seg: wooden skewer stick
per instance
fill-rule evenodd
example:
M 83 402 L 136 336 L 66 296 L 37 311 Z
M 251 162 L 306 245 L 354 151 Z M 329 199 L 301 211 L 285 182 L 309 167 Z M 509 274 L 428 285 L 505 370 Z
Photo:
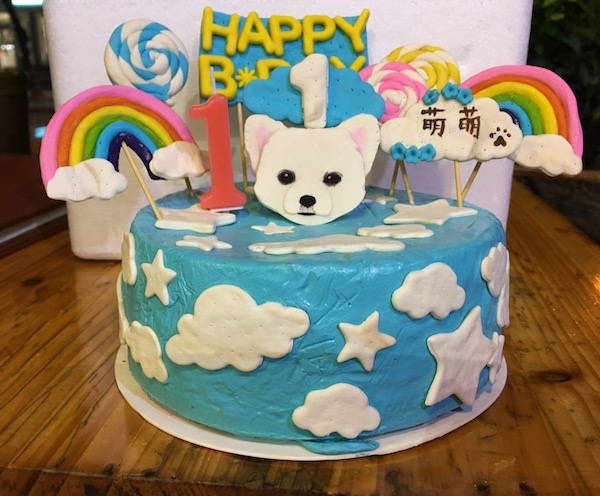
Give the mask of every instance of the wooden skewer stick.
M 409 204 L 414 205 L 414 199 L 411 187 L 409 181 L 406 166 L 404 161 L 400 161 L 400 168 L 405 188 L 408 198 Z
M 390 184 L 389 190 L 388 192 L 389 196 L 393 196 L 395 192 L 395 190 L 400 163 L 402 161 L 396 160 L 395 165 Z
M 155 215 L 158 220 L 162 219 L 162 215 L 157 206 L 147 186 L 142 177 L 137 165 L 136 165 L 129 149 L 124 142 L 121 147 L 124 152 L 131 167 Z
M 414 199 L 411 187 L 409 181 L 405 163 L 403 160 L 397 160 L 394 169 L 391 180 L 390 188 L 388 192 L 390 196 L 393 196 L 395 192 L 395 188 L 397 180 L 398 173 L 399 169 L 401 172 L 404 185 L 408 198 L 409 203 L 414 206 Z
M 243 115 L 242 110 L 242 106 L 239 101 L 237 104 L 237 114 L 238 124 L 240 143 L 241 165 L 242 174 L 243 186 L 244 191 L 248 192 L 248 179 L 247 164 L 245 147 L 244 128 Z
M 459 161 L 454 160 L 454 167 L 455 185 L 457 201 L 457 206 L 463 208 L 463 201 L 461 188 L 460 167 Z
M 195 196 L 191 182 L 189 178 L 185 176 L 184 181 L 185 179 L 186 188 L 190 197 L 194 197 Z
M 461 196 L 463 200 L 465 199 L 469 190 L 473 183 L 478 172 L 481 167 L 482 163 L 481 161 L 477 161 L 477 162 L 468 179 L 462 191 Z

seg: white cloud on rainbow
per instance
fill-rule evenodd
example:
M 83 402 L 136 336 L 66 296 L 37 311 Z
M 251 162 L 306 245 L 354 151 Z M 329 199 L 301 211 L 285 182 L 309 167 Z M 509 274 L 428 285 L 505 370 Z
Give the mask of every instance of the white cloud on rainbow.
M 581 158 L 574 153 L 571 145 L 563 136 L 556 134 L 543 134 L 539 135 L 530 135 L 524 137 L 518 149 L 509 156 L 516 163 L 524 167 L 538 169 L 542 170 L 546 174 L 550 176 L 556 176 L 561 174 L 572 175 L 580 173 L 583 167 Z
M 156 175 L 165 179 L 173 180 L 185 178 L 198 177 L 204 174 L 206 170 L 202 163 L 201 153 L 197 146 L 188 142 L 182 141 L 176 141 L 155 151 L 149 165 L 150 170 Z
M 120 192 L 124 191 L 127 186 L 127 180 L 125 176 L 115 170 L 111 162 L 98 158 L 92 158 L 79 163 L 74 166 L 68 166 L 58 167 L 54 176 L 49 180 L 46 190 L 47 194 L 50 198 L 58 200 L 81 201 L 91 198 L 110 199 Z

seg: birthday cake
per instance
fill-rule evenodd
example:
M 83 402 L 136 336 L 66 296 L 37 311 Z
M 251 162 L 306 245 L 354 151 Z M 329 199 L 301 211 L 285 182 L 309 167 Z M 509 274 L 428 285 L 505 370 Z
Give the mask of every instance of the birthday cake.
M 182 46 L 168 28 L 153 21 L 134 19 L 116 25 L 103 54 L 110 85 L 93 86 L 75 95 L 57 110 L 47 129 L 40 152 L 41 173 L 49 196 L 74 202 L 112 198 L 134 187 L 124 171 L 132 170 L 150 205 L 136 214 L 121 243 L 122 270 L 117 285 L 121 342 L 126 350 L 128 372 L 151 401 L 182 418 L 237 438 L 269 443 L 297 443 L 318 455 L 365 454 L 378 449 L 379 438 L 472 408 L 481 394 L 492 388 L 503 366 L 503 328 L 509 324 L 509 257 L 502 223 L 491 213 L 464 201 L 483 163 L 505 158 L 552 175 L 577 173 L 581 168 L 582 139 L 575 100 L 567 84 L 548 70 L 527 66 L 498 66 L 461 81 L 459 66 L 449 54 L 437 46 L 418 44 L 397 47 L 375 63 L 368 61 L 367 9 L 352 17 L 317 15 L 294 16 L 220 13 L 206 6 L 200 23 L 198 101 L 186 109 L 187 118 L 205 123 L 207 152 L 199 151 L 196 138 L 173 106 L 173 97 L 184 87 L 187 59 L 177 58 L 162 85 L 140 83 L 141 62 L 160 65 L 161 51 Z M 412 192 L 407 165 L 424 167 L 442 160 L 454 171 L 455 201 Z M 368 178 L 377 155 L 389 156 L 394 169 L 389 189 L 371 187 Z M 241 141 L 242 182 L 235 182 L 229 107 L 236 107 Z M 145 182 L 160 179 L 179 184 L 182 191 L 155 200 Z M 477 161 L 470 178 L 463 185 L 459 163 Z M 209 186 L 196 190 L 190 178 L 211 176 Z M 396 179 L 401 172 L 405 191 L 396 191 Z M 142 44 L 152 55 L 141 53 Z
M 383 191 L 369 189 L 366 200 L 349 214 L 329 224 L 318 226 L 294 225 L 251 198 L 232 224 L 217 227 L 218 236 L 202 236 L 184 231 L 155 229 L 155 217 L 149 207 L 138 213 L 124 244 L 123 275 L 117 286 L 122 304 L 123 339 L 129 347 L 131 373 L 151 398 L 188 419 L 243 437 L 300 443 L 320 453 L 365 452 L 377 447 L 373 437 L 426 422 L 463 405 L 472 405 L 479 391 L 490 387 L 501 365 L 503 337 L 500 330 L 508 323 L 508 257 L 502 225 L 489 212 L 469 207 L 461 208 L 418 194 L 414 206 L 406 205 L 406 195 L 398 194 L 399 203 Z M 194 208 L 195 201 L 184 192 L 160 200 L 159 207 L 167 211 Z M 435 223 L 383 224 L 385 218 L 395 217 L 399 219 L 422 218 Z

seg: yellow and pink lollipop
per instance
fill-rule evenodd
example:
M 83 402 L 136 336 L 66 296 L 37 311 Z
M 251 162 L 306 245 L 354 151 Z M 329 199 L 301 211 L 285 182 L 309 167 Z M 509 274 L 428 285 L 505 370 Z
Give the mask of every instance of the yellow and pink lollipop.
M 457 64 L 453 57 L 441 48 L 433 45 L 421 44 L 417 43 L 403 46 L 396 48 L 385 57 L 384 61 L 405 63 L 416 69 L 425 81 L 428 89 L 436 89 L 440 91 L 445 87 L 447 83 L 459 84 L 461 80 L 460 72 Z
M 412 44 L 399 47 L 391 52 L 378 64 L 372 65 L 360 71 L 361 78 L 372 85 L 385 102 L 385 111 L 380 120 L 382 124 L 392 119 L 404 117 L 409 109 L 420 102 L 427 91 L 433 89 L 440 91 L 449 83 L 459 84 L 460 80 L 460 72 L 454 59 L 446 52 L 437 46 L 421 44 Z M 398 159 L 393 172 L 389 191 L 392 195 L 395 188 L 398 173 L 400 169 L 409 202 L 414 203 L 413 197 L 404 161 Z

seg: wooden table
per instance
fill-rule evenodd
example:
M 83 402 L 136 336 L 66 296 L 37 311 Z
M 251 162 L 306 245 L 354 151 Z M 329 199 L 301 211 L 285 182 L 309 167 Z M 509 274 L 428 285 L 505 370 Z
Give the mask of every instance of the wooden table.
M 404 494 L 483 495 L 541 495 L 600 494 L 600 249 L 561 216 L 515 182 L 508 232 L 511 255 L 511 324 L 506 333 L 505 353 L 509 372 L 507 385 L 495 404 L 474 421 L 442 438 L 401 453 L 343 461 L 289 462 L 254 459 L 209 450 L 180 441 L 146 423 L 122 398 L 115 384 L 113 365 L 119 345 L 114 281 L 120 268 L 116 262 L 80 261 L 71 254 L 66 231 L 0 260 L 0 326 L 0 495 L 145 495 L 149 494 L 206 495 L 400 495 Z
M 66 228 L 67 224 L 64 202 L 48 199 L 41 178 L 38 155 L 31 154 L 0 153 L 0 170 L 2 177 L 0 184 L 0 257 L 4 256 L 37 241 Z

